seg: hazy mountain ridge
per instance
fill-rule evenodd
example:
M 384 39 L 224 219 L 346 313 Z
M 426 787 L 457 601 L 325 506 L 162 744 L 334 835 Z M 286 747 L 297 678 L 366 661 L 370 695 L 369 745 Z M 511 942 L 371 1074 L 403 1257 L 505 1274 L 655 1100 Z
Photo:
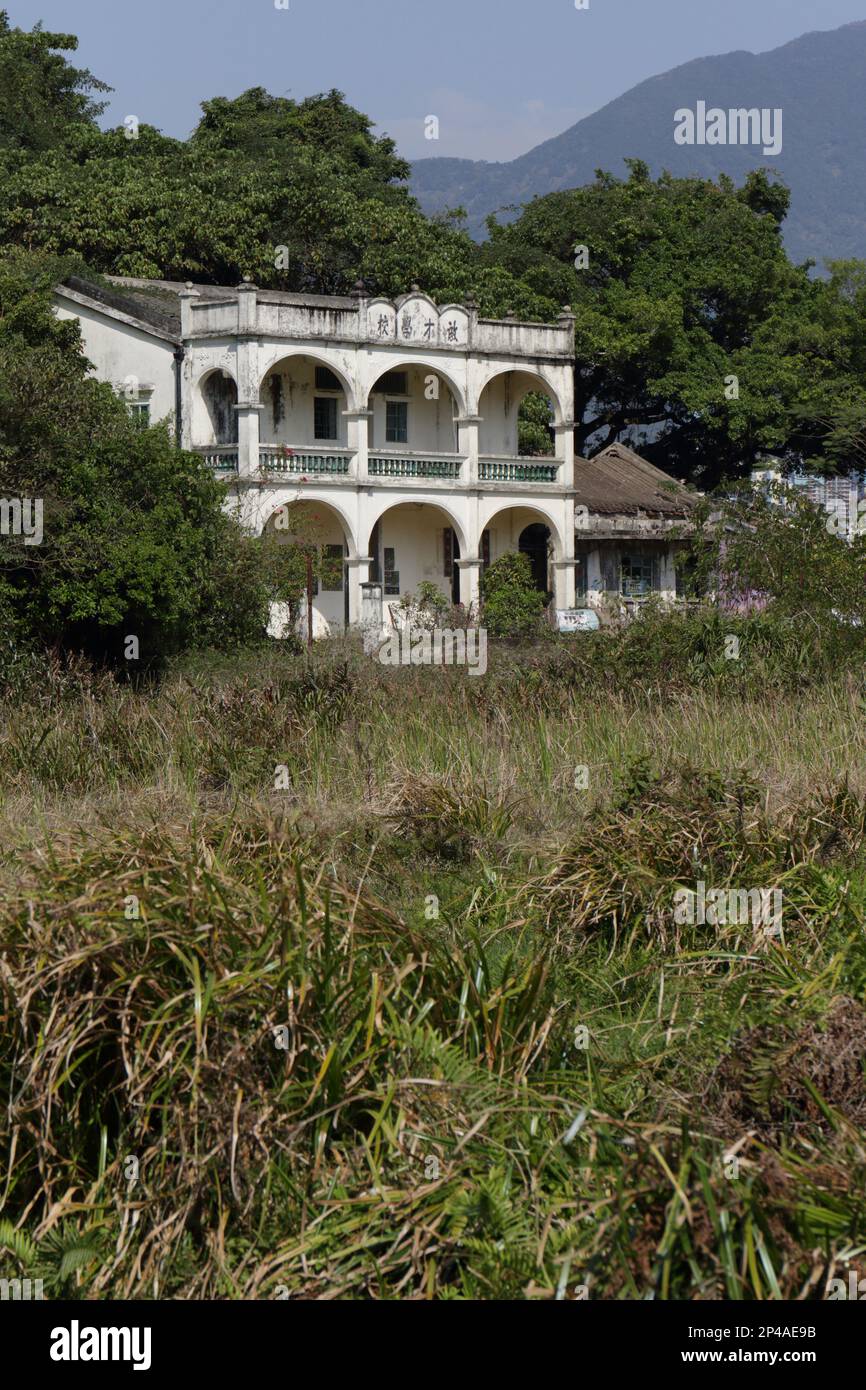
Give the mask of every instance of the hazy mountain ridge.
M 771 167 L 792 189 L 792 205 L 784 236 L 789 252 L 797 260 L 866 255 L 866 23 L 866 19 L 833 31 L 809 33 L 765 54 L 742 51 L 696 59 L 640 83 L 592 115 L 513 161 L 502 163 L 446 158 L 425 159 L 414 163 L 411 188 L 428 214 L 462 204 L 467 210 L 472 234 L 483 235 L 485 215 L 506 205 L 526 202 L 534 196 L 590 182 L 597 167 L 623 176 L 625 157 L 642 157 L 656 174 L 667 168 L 674 174 L 713 177 L 725 172 L 740 181 L 751 168 Z M 782 108 L 784 137 L 782 152 L 771 160 L 759 146 L 678 146 L 674 141 L 674 113 L 680 107 L 694 108 L 701 99 L 711 107 Z

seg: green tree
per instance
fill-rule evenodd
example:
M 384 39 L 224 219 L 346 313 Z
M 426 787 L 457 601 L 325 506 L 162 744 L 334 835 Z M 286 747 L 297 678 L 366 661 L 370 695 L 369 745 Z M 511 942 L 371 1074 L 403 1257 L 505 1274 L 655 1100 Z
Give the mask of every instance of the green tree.
M 518 414 L 518 439 L 519 454 L 527 456 L 551 456 L 554 452 L 554 445 L 550 435 L 550 428 L 552 421 L 552 414 L 549 399 L 541 393 L 531 391 L 522 400 Z
M 39 24 L 30 32 L 11 27 L 6 9 L 0 11 L 0 151 L 13 150 L 39 151 L 63 144 L 72 127 L 82 124 L 92 126 L 105 105 L 92 99 L 91 92 L 106 92 L 112 90 L 86 70 L 72 67 L 61 54 L 77 50 L 78 40 L 73 35 L 45 32 Z
M 0 592 L 21 636 L 39 644 L 83 651 L 122 665 L 127 658 L 127 637 L 138 638 L 140 667 L 158 664 L 172 651 L 201 642 L 212 615 L 207 604 L 235 562 L 240 541 L 234 522 L 222 510 L 224 491 L 197 456 L 177 450 L 164 427 L 140 430 L 109 386 L 89 378 L 76 321 L 59 322 L 51 312 L 51 288 L 69 267 L 49 258 L 13 250 L 0 257 L 0 497 L 27 499 L 42 506 L 42 543 L 26 545 L 24 536 L 0 538 Z M 246 609 L 234 599 L 234 639 L 258 637 L 266 619 L 266 592 L 254 591 Z
M 802 489 L 778 482 L 762 489 L 744 482 L 700 503 L 695 514 L 696 532 L 691 546 L 693 581 L 699 592 L 716 593 L 728 604 L 767 602 L 775 614 L 796 624 L 798 630 L 813 633 L 842 624 L 853 638 L 866 628 L 866 536 L 857 532 L 851 541 L 845 539 L 840 518 L 811 502 Z
M 80 258 L 102 273 L 235 284 L 246 274 L 263 287 L 299 292 L 347 294 L 361 277 L 371 292 L 396 296 L 416 281 L 439 302 L 462 300 L 474 292 L 483 314 L 498 315 L 510 308 L 526 317 L 544 317 L 557 309 L 504 268 L 486 262 L 455 216 L 431 220 L 422 213 L 404 185 L 410 167 L 398 157 L 392 139 L 374 136 L 370 119 L 333 91 L 298 102 L 253 88 L 234 99 L 217 97 L 203 103 L 201 120 L 188 141 L 177 141 L 142 123 L 131 139 L 124 128 L 101 132 L 93 119 L 99 108 L 85 93 L 102 85 L 49 52 L 52 46 L 76 44 L 69 36 L 10 31 L 7 24 L 9 139 L 0 139 L 0 239 L 30 249 Z M 40 63 L 47 69 L 41 106 L 28 95 Z M 12 138 L 11 131 L 30 129 L 24 108 L 33 113 L 33 136 Z
M 631 167 L 626 181 L 600 172 L 593 184 L 533 200 L 518 221 L 504 228 L 491 221 L 491 240 L 483 255 L 550 300 L 571 302 L 575 311 L 575 391 L 578 446 L 590 451 L 626 436 L 658 464 L 705 487 L 749 470 L 764 451 L 775 451 L 793 460 L 823 453 L 815 431 L 807 438 L 810 410 L 826 416 L 837 402 L 861 398 L 862 325 L 859 281 L 851 267 L 827 282 L 809 280 L 808 267 L 794 267 L 787 258 L 778 233 L 788 205 L 788 191 L 758 170 L 738 189 L 731 180 L 676 179 L 666 174 L 654 181 L 640 161 L 626 161 Z M 794 415 L 806 407 L 806 432 Z

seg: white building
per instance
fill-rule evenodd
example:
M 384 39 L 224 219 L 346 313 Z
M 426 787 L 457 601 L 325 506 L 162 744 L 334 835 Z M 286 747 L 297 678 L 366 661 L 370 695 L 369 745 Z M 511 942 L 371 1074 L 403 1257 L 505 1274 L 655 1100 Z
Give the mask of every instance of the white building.
M 760 466 L 752 471 L 751 480 L 758 487 L 764 488 L 779 484 L 800 489 L 811 502 L 827 511 L 829 518 L 828 524 L 834 534 L 848 541 L 863 533 L 866 507 L 866 481 L 863 474 L 857 471 L 845 475 L 828 477 L 797 472 L 785 473 L 781 459 L 767 456 Z
M 351 297 L 319 297 L 260 290 L 248 282 L 234 289 L 113 277 L 110 291 L 73 278 L 56 291 L 56 313 L 81 322 L 84 351 L 99 378 L 111 382 L 145 420 L 168 419 L 184 447 L 200 452 L 228 486 L 227 501 L 256 535 L 299 513 L 333 560 L 334 586 L 315 595 L 316 628 L 322 632 L 362 621 L 387 621 L 391 606 L 426 579 L 468 607 L 478 600 L 481 569 L 509 549 L 529 554 L 538 586 L 551 592 L 557 609 L 619 597 L 628 605 L 655 591 L 672 598 L 676 589 L 669 530 L 689 512 L 684 488 L 619 445 L 588 461 L 574 458 L 573 317 L 567 305 L 554 324 L 481 319 L 473 302 L 438 306 L 416 287 L 395 302 L 368 295 L 360 284 Z M 550 401 L 553 456 L 521 457 L 518 446 L 518 410 L 527 392 L 540 392 Z

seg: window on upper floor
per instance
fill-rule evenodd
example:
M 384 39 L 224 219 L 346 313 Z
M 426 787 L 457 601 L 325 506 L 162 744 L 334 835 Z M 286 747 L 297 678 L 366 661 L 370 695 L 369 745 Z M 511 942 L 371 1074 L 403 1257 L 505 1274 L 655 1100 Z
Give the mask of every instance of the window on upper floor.
M 316 440 L 336 441 L 338 437 L 337 414 L 337 399 L 330 397 L 314 397 L 314 436 Z
M 135 375 L 130 375 L 123 380 L 118 390 L 118 395 L 126 407 L 135 424 L 142 429 L 148 428 L 151 422 L 150 413 L 150 406 L 153 389 L 151 385 L 143 385 Z
M 390 401 L 386 401 L 386 443 L 408 443 L 408 404 L 404 402 Z

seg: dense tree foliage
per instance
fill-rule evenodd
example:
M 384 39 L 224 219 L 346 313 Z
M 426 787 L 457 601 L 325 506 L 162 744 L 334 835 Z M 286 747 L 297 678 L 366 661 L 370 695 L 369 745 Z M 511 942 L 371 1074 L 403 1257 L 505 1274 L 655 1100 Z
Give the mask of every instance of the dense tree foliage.
M 72 35 L 45 32 L 38 24 L 30 34 L 11 27 L 7 10 L 0 10 L 0 150 L 42 151 L 62 143 L 71 128 L 80 124 L 95 128 L 95 120 L 105 105 L 93 100 L 90 93 L 109 91 L 108 87 L 85 70 L 72 67 L 61 54 L 76 51 L 78 42 Z
M 76 322 L 55 320 L 50 308 L 52 288 L 67 267 L 44 255 L 14 251 L 0 258 L 0 497 L 41 507 L 41 542 L 28 545 L 25 534 L 0 537 L 0 600 L 4 624 L 42 645 L 83 650 L 122 664 L 127 658 L 127 637 L 139 640 L 130 670 L 157 664 L 173 649 L 215 638 L 238 640 L 262 633 L 267 596 L 247 558 L 248 544 L 222 509 L 223 490 L 197 456 L 177 450 L 164 428 L 140 429 L 110 387 L 89 377 Z M 237 588 L 237 570 L 246 571 L 247 585 Z
M 807 270 L 790 264 L 778 234 L 788 203 L 787 191 L 758 171 L 739 190 L 728 180 L 650 179 L 644 165 L 631 160 L 630 176 L 622 181 L 600 172 L 594 184 L 533 200 L 518 221 L 504 228 L 491 221 L 491 241 L 484 254 L 548 300 L 571 301 L 576 313 L 576 408 L 578 445 L 591 452 L 629 434 L 645 454 L 670 471 L 708 485 L 751 468 L 758 454 L 769 450 L 790 458 L 844 463 L 844 449 L 825 450 L 827 432 L 814 427 L 844 402 L 866 407 L 863 383 L 863 266 L 838 265 L 829 281 L 810 280 Z
M 811 502 L 801 489 L 777 482 L 759 489 L 743 481 L 720 495 L 702 502 L 695 512 L 696 533 L 690 558 L 691 582 L 698 593 L 715 592 L 733 609 L 747 610 L 769 606 L 773 614 L 828 637 L 855 640 L 861 647 L 866 626 L 866 541 L 860 516 L 850 538 L 845 538 L 842 518 Z

